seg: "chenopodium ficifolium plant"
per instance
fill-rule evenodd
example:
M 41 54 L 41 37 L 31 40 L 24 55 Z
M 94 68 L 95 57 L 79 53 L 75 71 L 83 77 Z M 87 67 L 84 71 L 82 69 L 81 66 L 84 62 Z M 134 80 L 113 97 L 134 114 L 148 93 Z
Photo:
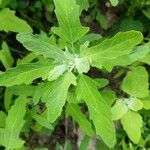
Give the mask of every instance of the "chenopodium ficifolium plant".
M 0 140 L 0 144 L 4 146 L 8 149 L 14 149 L 20 147 L 24 144 L 19 138 L 19 133 L 24 122 L 25 111 L 24 113 L 26 99 L 29 95 L 35 106 L 41 101 L 46 104 L 46 109 L 42 115 L 38 115 L 34 109 L 28 114 L 40 124 L 47 128 L 52 128 L 52 124 L 60 117 L 64 107 L 66 104 L 65 111 L 69 117 L 70 115 L 79 125 L 82 131 L 89 136 L 97 135 L 98 138 L 101 138 L 108 147 L 112 147 L 116 144 L 115 127 L 113 121 L 120 119 L 124 129 L 127 133 L 129 137 L 133 142 L 137 143 L 141 135 L 142 120 L 141 116 L 136 112 L 143 108 L 142 100 L 139 99 L 148 96 L 148 77 L 144 67 L 137 67 L 128 73 L 122 84 L 122 90 L 131 96 L 128 98 L 120 99 L 116 101 L 115 105 L 111 108 L 106 101 L 104 95 L 98 90 L 107 85 L 107 80 L 102 79 L 96 80 L 91 78 L 87 74 L 91 67 L 95 67 L 102 70 L 111 71 L 114 66 L 126 66 L 131 64 L 136 61 L 141 61 L 149 52 L 149 47 L 145 45 L 141 46 L 137 46 L 142 42 L 143 38 L 142 34 L 137 31 L 120 32 L 110 39 L 105 39 L 95 45 L 90 43 L 87 39 L 83 44 L 82 39 L 89 33 L 89 28 L 81 25 L 79 17 L 80 13 L 79 6 L 77 5 L 75 0 L 54 0 L 55 12 L 59 26 L 51 28 L 53 35 L 49 38 L 40 34 L 39 35 L 30 33 L 19 33 L 17 36 L 17 40 L 28 50 L 32 52 L 23 59 L 19 61 L 16 67 L 8 69 L 4 72 L 0 74 L 0 86 L 4 86 L 8 87 L 7 91 L 11 98 L 13 91 L 17 96 L 24 92 L 23 96 L 19 96 L 15 103 L 8 112 L 8 116 L 6 118 L 6 124 L 2 130 L 0 130 L 0 139 L 5 136 L 4 140 Z M 82 112 L 78 103 L 84 103 L 87 105 L 89 113 L 89 118 Z M 56 34 L 63 43 L 64 43 L 62 47 L 52 40 L 51 40 Z M 36 79 L 42 78 L 43 82 L 35 86 L 29 85 Z M 6 97 L 5 107 L 9 109 L 10 101 Z M 15 115 L 14 108 L 20 108 L 18 114 L 22 115 Z M 135 120 L 137 124 L 132 125 L 131 120 Z M 16 117 L 17 122 L 13 122 L 13 121 Z M 143 81 L 139 81 L 142 76 Z M 134 128 L 135 132 L 130 131 Z M 11 128 L 10 124 L 14 125 Z M 17 134 L 14 134 L 15 130 Z M 36 61 L 31 62 L 36 59 Z

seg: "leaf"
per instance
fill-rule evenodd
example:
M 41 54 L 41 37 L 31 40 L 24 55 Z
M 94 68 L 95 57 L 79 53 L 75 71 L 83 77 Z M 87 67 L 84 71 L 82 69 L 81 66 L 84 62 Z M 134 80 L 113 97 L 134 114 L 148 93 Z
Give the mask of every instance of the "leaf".
M 26 55 L 26 56 L 21 59 L 18 59 L 17 61 L 17 65 L 31 63 L 35 58 L 36 60 L 37 56 L 34 52 L 32 52 Z
M 99 34 L 94 33 L 91 33 L 84 35 L 79 41 L 80 44 L 83 44 L 88 41 L 91 42 L 97 41 L 101 39 L 103 37 Z
M 85 131 L 83 132 L 90 136 L 94 135 L 94 132 L 92 128 L 91 124 L 86 117 L 82 112 L 80 109 L 81 108 L 77 105 L 72 103 L 68 103 L 66 109 L 66 113 L 72 117 L 79 125 L 82 131 Z
M 86 58 L 75 58 L 75 61 L 74 59 L 76 68 L 78 70 L 79 74 L 86 73 L 90 70 L 90 63 L 88 59 Z
M 118 99 L 111 109 L 112 115 L 112 119 L 114 120 L 118 120 L 124 116 L 127 112 L 128 110 L 128 108 L 123 100 L 124 99 Z
M 141 60 L 146 57 L 150 50 L 150 48 L 147 46 L 144 45 L 140 46 L 136 46 L 129 55 L 124 55 L 111 60 L 106 60 L 108 61 L 103 62 L 103 66 L 109 71 L 111 72 L 114 66 L 126 66 L 131 64 L 136 61 L 140 61 L 144 62 Z
M 14 61 L 13 58 L 10 53 L 8 46 L 6 42 L 3 42 L 2 45 L 2 50 L 0 52 L 0 59 L 2 63 L 6 69 L 11 67 L 12 66 Z
M 27 84 L 31 83 L 34 79 L 36 79 L 40 77 L 44 79 L 48 77 L 48 73 L 53 69 L 54 65 L 51 60 L 45 59 L 46 60 L 35 63 L 26 64 L 18 65 L 18 66 L 7 70 L 7 71 L 0 74 L 0 86 L 5 86 L 10 87 L 8 86 L 18 85 L 23 83 Z
M 89 3 L 88 0 L 76 0 L 77 5 L 81 6 L 80 7 L 79 11 L 81 14 L 82 10 L 86 10 L 87 11 L 89 7 Z
M 111 117 L 111 113 L 109 108 L 105 102 L 102 98 L 96 86 L 96 85 L 93 84 L 93 80 L 88 77 L 84 75 L 80 75 L 77 87 L 77 91 L 76 91 L 78 98 L 79 99 L 83 99 L 86 103 L 88 107 L 90 115 L 90 118 L 93 122 L 96 129 L 97 136 L 98 135 L 99 135 L 109 147 L 113 147 L 115 145 L 116 141 L 115 134 L 115 130 Z
M 30 33 L 21 33 L 17 34 L 17 37 L 16 37 L 19 42 L 23 44 L 24 47 L 28 50 L 33 52 L 38 55 L 42 55 L 47 58 L 48 56 L 48 58 L 52 58 L 58 60 L 58 61 L 62 61 L 64 57 L 64 52 L 62 50 L 55 46 L 50 44 L 47 40 L 44 39 L 42 35 L 34 34 L 36 35 L 34 35 Z
M 131 70 L 133 71 L 129 71 L 124 79 L 122 83 L 122 90 L 131 96 L 135 97 L 142 98 L 147 96 L 149 92 L 148 89 L 149 85 L 148 80 L 148 74 L 145 68 L 141 66 L 137 67 L 136 67 Z
M 140 61 L 145 63 L 149 65 L 150 65 L 150 51 L 146 56 L 140 59 Z
M 64 64 L 57 66 L 52 70 L 49 72 L 48 80 L 51 81 L 55 80 L 60 76 L 66 71 L 68 70 L 68 66 Z
M 4 106 L 6 111 L 8 111 L 10 107 L 10 105 L 12 101 L 13 93 L 7 88 L 5 89 L 4 98 Z
M 97 85 L 98 89 L 102 89 L 103 88 L 109 84 L 109 81 L 108 80 L 103 78 L 100 79 L 98 78 L 93 79 L 97 82 Z
M 72 44 L 74 43 L 87 33 L 89 30 L 89 28 L 85 27 L 82 26 L 79 19 L 79 6 L 77 5 L 76 4 L 75 0 L 67 0 L 59 1 L 61 0 L 56 0 L 54 1 L 55 5 L 55 11 L 59 25 L 59 27 L 52 27 L 51 29 L 53 33 L 54 33 L 63 39 Z
M 26 105 L 27 101 L 26 98 L 22 97 L 18 97 L 20 98 L 16 99 L 15 103 L 11 108 L 8 113 L 8 115 L 6 119 L 6 124 L 4 130 L 3 128 L 3 132 L 4 136 L 3 134 L 2 145 L 7 149 L 13 149 L 18 148 L 22 146 L 24 142 L 19 138 L 19 135 L 21 131 L 21 129 L 24 123 L 24 119 L 23 119 L 26 112 Z
M 38 123 L 43 126 L 47 128 L 47 129 L 51 129 L 52 131 L 53 128 L 51 124 L 47 119 L 40 115 L 33 113 L 31 113 L 32 118 L 36 120 L 37 122 Z
M 84 56 L 89 58 L 91 61 L 91 65 L 95 67 L 101 68 L 103 68 L 101 67 L 106 65 L 102 63 L 116 58 L 131 53 L 131 52 L 133 48 L 134 47 L 142 41 L 143 37 L 141 33 L 137 31 L 129 31 L 127 32 L 120 32 L 113 37 L 114 38 L 108 39 L 107 39 L 102 42 L 98 45 L 88 48 L 83 54 Z
M 118 2 L 118 0 L 110 0 L 110 1 L 112 5 L 113 6 L 117 6 Z
M 116 97 L 116 93 L 114 91 L 110 90 L 102 90 L 104 91 L 100 91 L 100 95 L 101 94 L 103 98 L 110 107 L 115 101 Z
M 0 10 L 0 23 L 1 21 L 0 27 L 0 31 L 4 31 L 9 32 L 7 31 L 18 32 L 32 32 L 32 28 L 26 23 L 27 22 L 21 19 L 16 16 L 15 15 L 15 11 L 13 11 L 7 8 L 3 8 L 5 9 Z
M 1 111 L 0 112 L 0 128 L 4 128 L 5 126 L 6 119 L 6 115 L 5 112 Z
M 141 100 L 143 104 L 143 108 L 147 110 L 150 109 L 150 94 L 146 97 L 141 99 Z
M 67 98 L 68 90 L 71 84 L 77 85 L 76 84 L 76 78 L 73 73 L 69 72 L 67 72 L 64 74 L 55 81 L 53 82 L 49 82 L 47 87 L 48 87 L 44 92 L 42 98 L 43 96 L 43 102 L 46 102 L 46 105 L 48 114 L 48 118 L 51 123 L 53 123 L 60 115 L 62 111 L 62 109 L 65 104 Z
M 35 92 L 36 88 L 36 86 L 31 85 L 27 85 L 23 84 L 22 85 L 12 86 L 7 88 L 13 95 L 20 96 L 22 95 L 26 97 L 33 96 Z
M 142 118 L 139 114 L 132 111 L 128 111 L 122 118 L 121 120 L 121 124 L 122 124 L 124 129 L 131 140 L 136 144 L 138 143 L 141 137 L 141 132 L 142 122 Z
M 130 110 L 137 111 L 142 109 L 143 108 L 143 104 L 142 101 L 137 98 L 133 97 L 129 97 L 131 98 L 125 99 L 125 102 L 127 106 Z

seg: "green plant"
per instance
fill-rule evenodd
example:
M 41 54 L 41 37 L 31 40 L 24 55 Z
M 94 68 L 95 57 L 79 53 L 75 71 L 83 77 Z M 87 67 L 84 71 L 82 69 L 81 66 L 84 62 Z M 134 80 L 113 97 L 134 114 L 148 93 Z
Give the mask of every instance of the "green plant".
M 10 55 L 8 48 L 2 50 L 0 59 L 6 68 L 5 72 L 0 73 L 0 86 L 5 86 L 4 105 L 7 115 L 1 111 L 0 118 L 3 123 L 2 128 L 0 128 L 0 145 L 4 146 L 7 150 L 23 148 L 24 141 L 19 138 L 21 132 L 29 133 L 28 131 L 33 119 L 37 122 L 36 126 L 30 127 L 37 132 L 44 127 L 50 134 L 61 117 L 71 116 L 75 122 L 77 122 L 83 132 L 90 137 L 95 136 L 108 148 L 117 148 L 116 137 L 117 128 L 113 121 L 120 120 L 122 125 L 128 136 L 133 143 L 138 144 L 141 138 L 141 130 L 143 123 L 139 110 L 143 108 L 149 109 L 150 104 L 148 100 L 149 92 L 148 74 L 143 64 L 149 64 L 150 49 L 148 44 L 143 44 L 143 36 L 141 32 L 137 31 L 119 32 L 113 38 L 104 39 L 99 36 L 97 41 L 97 37 L 94 33 L 95 40 L 90 40 L 89 28 L 81 25 L 79 17 L 82 10 L 87 8 L 86 0 L 81 9 L 75 0 L 54 0 L 55 12 L 59 26 L 51 28 L 52 35 L 48 37 L 45 33 L 37 34 L 32 34 L 29 26 L 24 22 L 17 20 L 17 23 L 13 12 L 6 8 L 2 9 L 0 13 L 0 17 L 6 15 L 14 17 L 14 23 L 20 25 L 21 29 L 15 27 L 11 24 L 10 26 L 0 25 L 0 30 L 19 32 L 16 38 L 30 53 L 22 59 L 17 62 L 17 67 L 12 67 L 13 60 Z M 117 97 L 111 89 L 105 89 L 109 83 L 108 79 L 102 77 L 98 78 L 93 77 L 88 73 L 94 66 L 97 70 L 103 73 L 110 73 L 114 67 L 123 67 L 123 72 L 120 68 L 115 78 L 120 78 L 123 73 L 124 77 L 119 90 L 125 94 Z M 86 112 L 80 110 L 85 104 L 87 107 Z M 117 1 L 111 1 L 113 5 L 117 5 Z M 40 109 L 41 103 L 44 104 L 44 109 Z M 123 136 L 121 144 L 123 145 L 125 136 Z M 4 17 L 4 23 L 8 25 L 7 21 Z M 88 138 L 86 137 L 85 142 L 88 143 Z M 2 47 L 7 47 L 5 42 Z

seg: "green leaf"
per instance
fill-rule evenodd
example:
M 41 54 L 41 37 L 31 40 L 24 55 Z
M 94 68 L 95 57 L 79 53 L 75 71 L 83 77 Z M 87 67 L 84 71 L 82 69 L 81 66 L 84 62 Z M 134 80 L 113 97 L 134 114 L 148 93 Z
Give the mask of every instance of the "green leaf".
M 100 43 L 101 44 L 89 48 L 85 51 L 84 51 L 83 55 L 87 57 L 91 60 L 91 65 L 95 67 L 102 68 L 102 66 L 105 66 L 105 62 L 110 60 L 115 59 L 118 57 L 129 54 L 132 51 L 133 47 L 134 47 L 142 41 L 143 37 L 141 33 L 137 31 L 129 31 L 127 32 L 120 32 L 113 37 L 114 38 L 104 40 L 104 41 Z
M 3 128 L 3 132 L 4 136 L 3 134 L 2 145 L 7 149 L 13 149 L 18 148 L 22 146 L 24 142 L 19 138 L 19 135 L 21 131 L 21 129 L 24 123 L 24 119 L 23 119 L 25 115 L 26 111 L 26 105 L 27 101 L 26 98 L 22 97 L 18 97 L 20 98 L 16 99 L 15 103 L 8 112 L 8 115 L 6 119 L 6 124 L 4 130 Z
M 100 91 L 100 95 L 101 94 L 103 98 L 110 107 L 115 101 L 116 97 L 116 93 L 114 91 L 110 90 L 102 90 L 104 91 Z
M 139 141 L 141 137 L 141 132 L 142 122 L 142 118 L 139 114 L 132 111 L 128 111 L 122 118 L 121 120 L 121 124 L 122 124 L 124 129 L 129 137 L 133 142 L 137 144 Z
M 76 3 L 75 0 L 65 0 L 61 1 L 59 0 L 55 0 L 54 2 L 56 7 L 55 11 L 59 25 L 59 27 L 52 27 L 52 32 L 53 32 L 63 39 L 72 44 L 78 40 L 83 36 L 89 31 L 89 28 L 85 27 L 82 26 L 79 19 L 79 7 Z
M 42 35 L 38 35 L 36 34 L 34 35 L 30 33 L 21 33 L 17 34 L 17 37 L 16 37 L 19 42 L 23 44 L 24 47 L 28 50 L 33 52 L 38 55 L 42 55 L 47 58 L 48 56 L 48 58 L 52 58 L 58 60 L 58 61 L 62 61 L 64 56 L 64 52 L 62 50 L 55 46 L 50 44 L 47 40 L 44 39 Z
M 36 88 L 36 86 L 21 84 L 23 85 L 12 86 L 7 88 L 13 95 L 20 96 L 22 95 L 26 97 L 33 96 L 35 92 Z
M 9 69 L 7 71 L 0 74 L 0 86 L 5 86 L 10 87 L 8 86 L 18 85 L 23 83 L 27 84 L 31 83 L 34 79 L 36 79 L 40 77 L 44 79 L 48 77 L 49 72 L 53 69 L 54 65 L 53 65 L 51 60 L 45 59 L 46 60 L 35 63 L 26 64 L 18 65 L 17 67 Z
M 48 80 L 51 81 L 55 80 L 60 76 L 66 71 L 68 70 L 68 66 L 64 64 L 57 66 L 52 70 L 49 72 Z
M 109 84 L 109 80 L 102 78 L 100 79 L 98 78 L 93 79 L 97 82 L 97 85 L 98 89 L 102 89 L 103 88 Z
M 2 50 L 0 52 L 0 59 L 6 69 L 11 67 L 12 66 L 14 61 L 13 58 L 10 53 L 8 46 L 6 42 L 3 42 L 2 45 Z
M 61 115 L 62 109 L 65 104 L 67 98 L 68 90 L 71 84 L 77 85 L 76 84 L 76 78 L 73 73 L 69 72 L 66 72 L 65 74 L 60 77 L 55 81 L 53 82 L 49 82 L 47 87 L 48 87 L 44 92 L 42 98 L 43 96 L 43 101 L 47 103 L 46 104 L 48 114 L 48 118 L 51 123 L 52 123 Z
M 123 100 L 124 99 L 118 99 L 111 109 L 112 114 L 112 118 L 113 120 L 117 120 L 121 118 L 127 113 L 128 109 L 128 108 Z
M 75 58 L 75 61 L 74 59 L 76 68 L 78 70 L 79 74 L 86 73 L 90 70 L 90 63 L 88 59 L 86 58 L 77 58 L 79 57 Z
M 0 128 L 1 128 L 5 127 L 6 117 L 6 116 L 5 112 L 1 111 L 0 112 Z
M 110 1 L 112 5 L 113 6 L 117 6 L 118 2 L 118 0 L 110 0 Z
M 150 51 L 146 56 L 140 59 L 140 61 L 145 63 L 149 65 L 150 65 Z
M 17 65 L 23 64 L 30 63 L 35 59 L 37 58 L 37 55 L 33 52 L 30 53 L 26 55 L 26 56 L 21 59 L 18 59 L 17 61 Z
M 4 94 L 4 106 L 6 111 L 8 111 L 10 107 L 11 102 L 12 100 L 13 94 L 7 87 Z
M 32 118 L 36 120 L 37 122 L 38 123 L 43 126 L 47 128 L 47 129 L 51 129 L 52 131 L 53 128 L 51 124 L 47 119 L 40 115 L 33 113 L 31 113 Z
M 91 124 L 86 117 L 82 112 L 80 109 L 81 108 L 77 105 L 72 103 L 68 103 L 67 106 L 66 110 L 67 114 L 71 116 L 79 125 L 82 131 L 85 131 L 83 132 L 90 136 L 94 135 L 94 132 L 92 128 Z
M 3 8 L 5 9 L 0 10 L 0 31 L 4 31 L 9 32 L 7 31 L 18 32 L 32 32 L 32 28 L 23 20 L 19 18 L 16 16 L 15 15 L 15 11 L 13 11 L 7 8 Z
M 147 110 L 150 109 L 150 94 L 146 97 L 141 99 L 141 100 L 143 104 L 143 108 Z
M 115 133 L 115 129 L 111 118 L 111 114 L 110 110 L 108 106 L 102 98 L 96 86 L 96 85 L 93 84 L 93 80 L 88 77 L 84 75 L 80 75 L 78 83 L 77 88 L 76 94 L 77 92 L 78 99 L 83 99 L 86 103 L 88 107 L 90 115 L 90 119 L 93 120 L 94 126 L 95 126 L 97 135 L 101 136 L 101 137 L 104 141 L 109 147 L 113 147 L 114 146 L 116 142 Z
M 137 67 L 136 67 L 131 70 L 133 71 L 129 71 L 124 79 L 122 83 L 122 90 L 128 94 L 134 97 L 142 98 L 147 96 L 149 92 L 148 89 L 149 85 L 148 80 L 148 74 L 145 68 L 141 66 Z
M 126 66 L 131 64 L 136 61 L 140 61 L 144 62 L 142 58 L 145 58 L 149 52 L 150 50 L 150 48 L 147 46 L 143 45 L 141 46 L 137 46 L 132 50 L 131 54 L 118 57 L 114 59 L 105 61 L 104 63 L 103 61 L 103 66 L 109 71 L 111 72 L 114 66 Z
M 142 101 L 137 98 L 133 97 L 129 97 L 131 98 L 125 99 L 125 102 L 128 108 L 134 111 L 137 111 L 143 108 L 143 104 Z
M 79 11 L 80 11 L 81 14 L 82 10 L 86 10 L 87 11 L 89 7 L 89 3 L 88 0 L 76 0 L 77 5 L 81 6 L 80 7 Z

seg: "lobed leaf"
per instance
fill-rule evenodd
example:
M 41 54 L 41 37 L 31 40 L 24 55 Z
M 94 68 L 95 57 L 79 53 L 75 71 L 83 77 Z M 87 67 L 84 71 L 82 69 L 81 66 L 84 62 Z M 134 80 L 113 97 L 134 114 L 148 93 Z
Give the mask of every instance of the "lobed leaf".
M 55 6 L 55 11 L 57 18 L 59 26 L 60 27 L 53 27 L 51 28 L 52 32 L 56 34 L 64 40 L 72 44 L 74 43 L 87 33 L 89 30 L 89 28 L 85 27 L 82 26 L 79 19 L 79 6 L 77 5 L 75 0 L 54 0 Z
M 21 19 L 16 16 L 15 15 L 15 11 L 13 11 L 8 8 L 3 8 L 5 9 L 0 10 L 0 31 L 4 31 L 9 32 L 7 31 L 18 32 L 32 32 L 32 28 L 27 24 L 27 22 Z
M 36 63 L 32 63 L 19 65 L 18 66 L 7 70 L 7 71 L 0 74 L 0 86 L 5 86 L 9 87 L 10 86 L 22 84 L 22 83 L 29 84 L 35 79 L 36 79 L 40 77 L 44 79 L 48 77 L 48 74 L 55 65 L 54 64 L 53 65 L 51 60 L 45 59 L 45 61 L 40 61 Z
M 111 114 L 110 110 L 108 106 L 103 99 L 98 90 L 96 86 L 96 85 L 93 84 L 93 80 L 88 77 L 84 75 L 80 75 L 78 83 L 77 88 L 76 94 L 77 92 L 78 99 L 83 99 L 86 103 L 88 107 L 90 115 L 90 118 L 93 122 L 96 130 L 97 136 L 98 134 L 109 147 L 113 147 L 114 146 L 116 142 L 115 133 L 115 129 L 111 118 Z
M 61 61 L 64 59 L 64 52 L 62 50 L 55 46 L 51 44 L 46 40 L 41 36 L 43 35 L 34 35 L 30 33 L 21 33 L 17 34 L 17 37 L 16 37 L 19 42 L 23 44 L 24 47 L 28 50 L 33 52 L 38 55 L 42 55 L 47 58 L 48 56 L 48 58 L 52 58 L 56 60 Z
M 101 67 L 106 65 L 102 63 L 104 63 L 111 60 L 115 59 L 118 57 L 130 54 L 133 48 L 138 44 L 140 44 L 143 38 L 142 34 L 140 32 L 136 31 L 129 31 L 127 32 L 120 32 L 113 37 L 114 38 L 104 40 L 104 41 L 100 43 L 101 44 L 89 48 L 85 51 L 84 51 L 83 55 L 87 57 L 91 60 L 91 65 L 95 67 L 101 68 L 103 68 Z
M 55 81 L 53 82 L 49 82 L 46 87 L 48 88 L 44 91 L 44 92 L 42 96 L 43 97 L 43 101 L 47 103 L 46 104 L 48 116 L 49 121 L 52 123 L 61 115 L 62 109 L 65 104 L 67 98 L 68 90 L 71 84 L 77 85 L 76 84 L 76 78 L 73 73 L 69 72 L 67 72 L 65 73 Z

